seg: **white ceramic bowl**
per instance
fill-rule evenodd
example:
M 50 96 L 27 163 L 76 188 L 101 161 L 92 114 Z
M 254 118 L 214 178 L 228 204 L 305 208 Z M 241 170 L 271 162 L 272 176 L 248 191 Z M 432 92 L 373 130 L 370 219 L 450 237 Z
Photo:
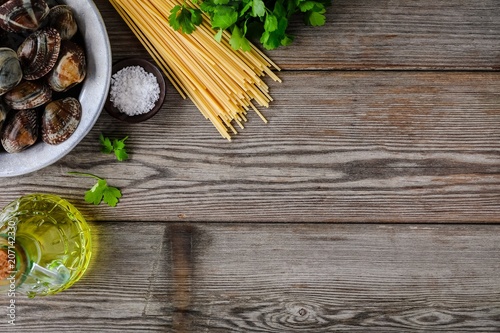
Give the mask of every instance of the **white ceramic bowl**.
M 89 132 L 97 120 L 103 108 L 108 92 L 111 74 L 112 63 L 110 43 L 104 23 L 98 10 L 92 0 L 60 0 L 59 3 L 69 5 L 74 11 L 77 20 L 79 31 L 83 38 L 85 45 L 87 65 L 87 74 L 82 86 L 79 98 L 82 105 L 82 116 L 79 126 L 70 138 L 61 144 L 53 146 L 40 142 L 20 153 L 10 154 L 0 151 L 0 177 L 6 177 L 23 175 L 43 168 L 57 161 L 71 151 Z

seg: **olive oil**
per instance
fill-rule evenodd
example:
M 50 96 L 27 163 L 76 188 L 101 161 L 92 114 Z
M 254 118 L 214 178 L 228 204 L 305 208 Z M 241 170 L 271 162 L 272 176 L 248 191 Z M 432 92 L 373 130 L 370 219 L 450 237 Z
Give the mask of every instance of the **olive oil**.
M 26 294 L 30 297 L 53 294 L 66 289 L 78 281 L 87 268 L 91 257 L 91 238 L 89 226 L 78 210 L 67 201 L 57 196 L 48 194 L 31 194 L 14 201 L 5 207 L 0 214 L 0 239 L 3 235 L 4 249 L 10 248 L 15 249 L 15 261 L 27 261 L 23 263 L 16 262 L 15 267 L 25 267 L 23 272 L 16 271 L 17 275 L 22 275 L 16 279 L 16 291 Z M 15 228 L 15 238 L 9 237 Z

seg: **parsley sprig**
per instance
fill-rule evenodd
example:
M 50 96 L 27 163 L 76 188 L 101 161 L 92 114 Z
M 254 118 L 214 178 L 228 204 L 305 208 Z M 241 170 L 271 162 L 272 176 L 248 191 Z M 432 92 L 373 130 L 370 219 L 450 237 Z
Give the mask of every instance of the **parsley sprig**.
M 202 21 L 202 12 L 198 9 L 191 8 L 184 4 L 182 5 L 176 5 L 171 11 L 169 18 L 169 22 L 174 30 L 180 30 L 184 33 L 189 34 L 193 32 L 196 28 L 196 26 L 200 25 Z
M 197 25 L 201 24 L 201 14 L 206 13 L 210 19 L 213 28 L 218 31 L 214 38 L 220 41 L 223 31 L 227 29 L 231 34 L 230 43 L 233 49 L 240 49 L 246 51 L 251 49 L 248 38 L 259 38 L 265 49 L 273 49 L 291 44 L 294 37 L 287 33 L 290 18 L 296 14 L 302 14 L 305 24 L 313 26 L 321 26 L 325 24 L 326 7 L 331 5 L 332 0 L 207 0 L 203 0 L 199 6 L 200 9 L 192 8 L 185 3 L 174 7 L 171 11 L 169 18 L 169 23 L 174 30 L 179 30 L 188 34 L 195 30 Z M 194 3 L 198 3 L 198 0 L 190 0 Z
M 99 137 L 99 140 L 101 144 L 101 152 L 108 154 L 114 152 L 115 155 L 118 161 L 123 161 L 129 158 L 125 147 L 125 142 L 128 138 L 128 136 L 120 140 L 116 139 L 115 138 L 112 142 L 108 137 L 106 137 L 101 133 Z
M 109 186 L 106 180 L 93 174 L 80 172 L 68 172 L 69 174 L 79 176 L 91 177 L 97 180 L 94 186 L 89 190 L 85 192 L 85 196 L 84 198 L 86 202 L 91 203 L 95 205 L 99 205 L 103 201 L 111 207 L 115 207 L 122 196 L 121 191 L 115 187 Z

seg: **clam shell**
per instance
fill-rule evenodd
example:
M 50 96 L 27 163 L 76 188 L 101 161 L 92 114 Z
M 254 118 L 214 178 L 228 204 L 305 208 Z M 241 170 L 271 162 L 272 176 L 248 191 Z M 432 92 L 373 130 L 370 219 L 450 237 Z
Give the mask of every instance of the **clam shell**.
M 32 109 L 41 106 L 46 103 L 50 101 L 52 97 L 52 92 L 48 86 L 41 81 L 22 81 L 21 83 L 6 93 L 4 95 L 4 100 L 7 105 L 13 109 L 19 110 L 24 109 Z
M 75 43 L 70 41 L 62 41 L 59 57 L 53 69 L 49 73 L 47 77 L 47 81 L 49 85 L 54 91 L 59 92 L 66 91 L 84 80 L 86 73 L 86 58 L 83 49 Z
M 0 129 L 1 129 L 4 122 L 7 116 L 8 110 L 6 106 L 3 102 L 0 102 Z
M 51 8 L 48 17 L 49 26 L 56 29 L 59 33 L 62 39 L 67 40 L 71 39 L 77 32 L 78 28 L 73 12 L 70 6 L 66 5 L 58 5 Z
M 41 23 L 49 13 L 49 8 L 45 0 L 9 0 L 0 5 L 0 27 L 7 31 L 12 32 L 19 33 L 27 31 L 35 31 L 39 28 Z
M 54 101 L 46 105 L 45 109 L 42 115 L 42 140 L 47 143 L 52 145 L 56 145 L 61 143 L 68 139 L 74 132 L 78 126 L 82 115 L 82 108 L 80 103 L 76 98 L 70 97 Z
M 38 128 L 37 115 L 36 111 L 32 109 L 22 110 L 12 111 L 7 118 L 1 132 L 1 144 L 8 153 L 15 153 L 20 152 L 33 145 L 38 140 Z
M 17 55 L 15 51 L 9 48 L 4 47 L 0 49 L 0 95 L 2 95 L 13 88 L 18 85 L 22 78 L 22 72 L 21 65 L 18 59 Z
M 53 67 L 58 59 L 61 42 L 61 38 L 57 30 L 52 28 L 46 28 L 37 31 L 28 36 L 16 51 L 23 70 L 24 79 L 29 80 L 35 80 L 40 78 L 47 74 Z

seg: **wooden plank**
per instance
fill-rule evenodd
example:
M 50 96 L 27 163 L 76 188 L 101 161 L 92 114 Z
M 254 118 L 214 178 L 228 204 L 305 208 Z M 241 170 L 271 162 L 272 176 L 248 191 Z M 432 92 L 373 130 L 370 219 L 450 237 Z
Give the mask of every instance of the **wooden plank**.
M 312 225 L 187 225 L 167 227 L 165 247 L 167 260 L 159 266 L 154 291 L 145 314 L 158 315 L 170 310 L 175 315 L 178 311 L 185 315 L 172 324 L 193 332 L 307 332 L 362 331 L 399 332 L 403 330 L 462 331 L 496 331 L 500 326 L 498 248 L 496 237 L 485 237 L 488 231 L 494 235 L 497 226 L 473 228 L 466 226 L 414 226 Z M 183 284 L 189 287 L 190 294 L 179 297 L 176 287 Z M 183 279 L 177 279 L 177 269 L 189 268 L 189 274 Z M 180 238 L 192 246 L 188 249 L 172 245 Z M 180 302 L 191 304 L 182 308 L 176 305 Z M 179 263 L 179 257 L 188 260 Z
M 500 7 L 497 0 L 470 1 L 460 0 L 431 0 L 415 1 L 365 0 L 361 1 L 335 0 L 327 12 L 327 24 L 323 27 L 316 28 L 304 26 L 299 17 L 291 22 L 290 33 L 297 37 L 290 47 L 266 52 L 282 69 L 440 69 L 453 70 L 500 69 Z M 140 44 L 131 33 L 123 33 L 128 29 L 116 13 L 107 0 L 95 0 L 103 15 L 110 35 L 114 60 L 132 56 L 148 56 Z
M 233 224 L 93 223 L 94 234 L 98 239 L 92 267 L 72 289 L 51 297 L 30 299 L 22 297 L 15 299 L 18 306 L 16 332 L 120 331 L 125 332 L 149 331 L 178 332 L 312 332 L 316 333 L 337 331 L 362 332 L 497 332 L 500 326 L 500 225 L 421 225 Z M 9 329 L 2 318 L 0 325 L 1 330 Z M 6 296 L 0 294 L 0 302 L 4 304 Z
M 275 103 L 265 113 L 270 122 L 264 125 L 254 113 L 245 129 L 231 142 L 225 141 L 188 101 L 181 100 L 173 91 L 169 92 L 164 109 L 150 121 L 137 125 L 121 124 L 104 112 L 93 130 L 74 151 L 54 165 L 27 176 L 3 179 L 0 191 L 0 207 L 22 194 L 39 191 L 57 193 L 71 200 L 87 215 L 102 221 L 144 221 L 291 222 L 500 222 L 500 77 L 494 73 L 373 72 L 283 72 L 284 84 L 272 86 Z M 83 202 L 84 191 L 93 185 L 93 179 L 68 176 L 67 171 L 85 171 L 107 178 L 110 184 L 121 188 L 124 193 L 118 208 L 94 207 Z M 101 154 L 98 139 L 101 132 L 113 138 L 129 137 L 130 160 L 121 164 L 111 155 Z
M 142 227 L 138 224 L 136 229 L 127 228 L 127 224 L 91 224 L 93 253 L 90 265 L 83 277 L 72 287 L 66 291 L 55 295 L 30 299 L 21 295 L 11 298 L 4 294 L 0 295 L 0 331 L 5 332 L 87 332 L 122 331 L 137 332 L 146 326 L 161 327 L 162 320 L 144 317 L 143 312 L 146 305 L 149 288 L 148 280 L 156 269 L 154 257 L 158 256 L 158 252 L 161 248 L 161 236 L 165 227 L 157 224 L 152 224 Z M 7 324 L 6 303 L 14 298 L 16 306 L 16 325 L 12 326 Z

